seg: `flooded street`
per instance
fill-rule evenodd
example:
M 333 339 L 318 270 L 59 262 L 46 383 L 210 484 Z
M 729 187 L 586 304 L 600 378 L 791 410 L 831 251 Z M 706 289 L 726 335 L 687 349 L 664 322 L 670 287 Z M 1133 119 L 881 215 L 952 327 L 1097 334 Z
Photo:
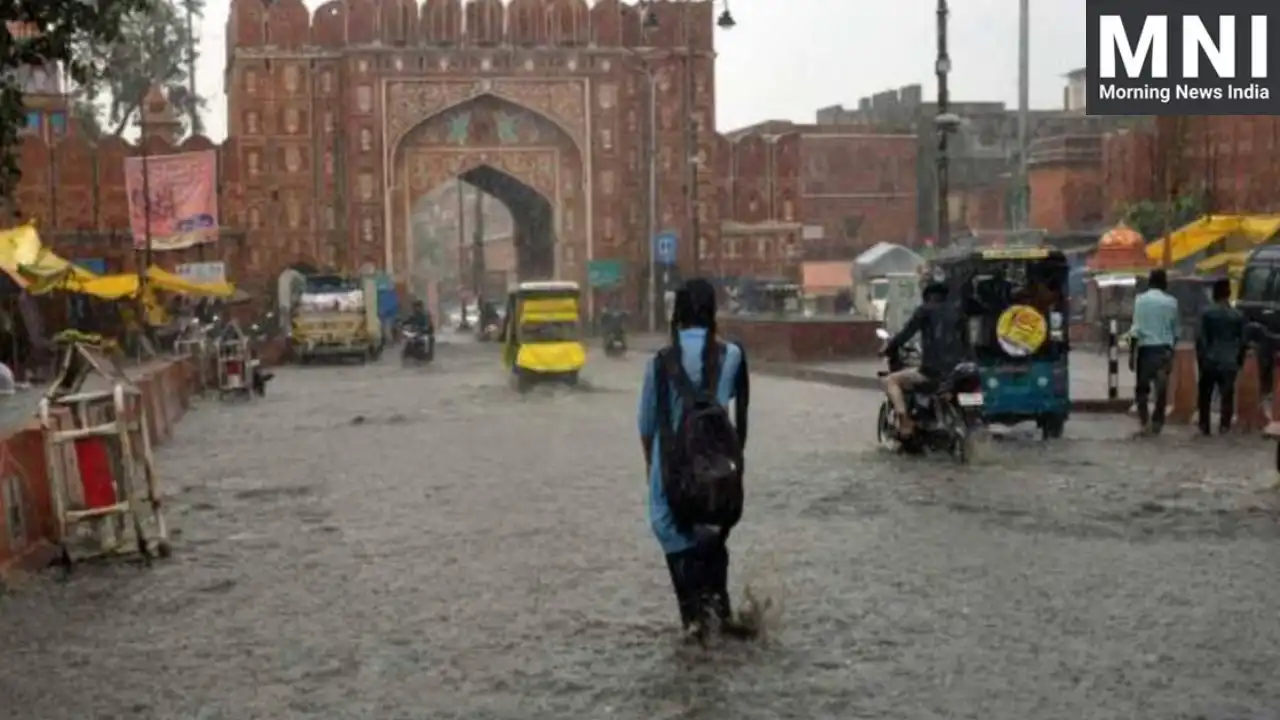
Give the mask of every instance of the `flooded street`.
M 1271 446 L 1256 439 L 1197 440 L 1183 434 L 1132 443 L 1125 420 L 1076 420 L 1059 444 L 1011 440 L 987 443 L 973 467 L 959 469 L 943 458 L 898 458 L 873 448 L 878 395 L 765 377 L 754 378 L 746 517 L 730 542 L 735 603 L 745 580 L 783 609 L 765 641 L 700 649 L 682 647 L 666 566 L 646 521 L 646 486 L 634 417 L 642 357 L 613 362 L 594 352 L 585 390 L 540 389 L 522 399 L 506 386 L 494 347 L 443 345 L 437 366 L 405 370 L 394 356 L 375 366 L 285 369 L 257 405 L 202 403 L 159 454 L 177 536 L 174 557 L 147 571 L 131 565 L 83 566 L 65 583 L 51 572 L 0 598 L 0 717 L 26 720 L 491 719 L 835 718 L 1138 719 L 1280 717 L 1280 548 Z

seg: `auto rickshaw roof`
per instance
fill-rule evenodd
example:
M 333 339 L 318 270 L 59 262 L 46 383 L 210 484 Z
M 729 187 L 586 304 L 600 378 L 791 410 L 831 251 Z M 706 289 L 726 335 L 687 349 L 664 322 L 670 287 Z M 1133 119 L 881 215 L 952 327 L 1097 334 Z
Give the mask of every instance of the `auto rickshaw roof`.
M 517 292 L 580 292 L 580 286 L 577 282 L 569 281 L 537 281 L 535 282 L 524 282 L 519 284 L 516 289 Z

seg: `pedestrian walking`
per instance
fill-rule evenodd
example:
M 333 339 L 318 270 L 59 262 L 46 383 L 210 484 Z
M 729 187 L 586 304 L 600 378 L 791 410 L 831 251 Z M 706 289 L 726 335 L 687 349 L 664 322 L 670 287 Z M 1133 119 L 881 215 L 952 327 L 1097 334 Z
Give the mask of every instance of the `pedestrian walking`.
M 1212 288 L 1213 303 L 1202 313 L 1196 343 L 1198 375 L 1198 417 L 1200 430 L 1203 435 L 1210 435 L 1210 419 L 1213 394 L 1217 391 L 1220 407 L 1219 433 L 1227 433 L 1230 429 L 1234 415 L 1236 378 L 1242 365 L 1246 348 L 1246 323 L 1243 315 L 1230 304 L 1230 280 L 1222 279 L 1215 282 Z
M 673 296 L 670 345 L 657 352 L 646 370 L 639 405 L 639 429 L 649 480 L 649 520 L 665 556 L 687 638 L 702 642 L 713 625 L 733 637 L 751 634 L 733 616 L 728 589 L 728 535 L 741 517 L 743 506 L 743 456 L 748 430 L 749 378 L 746 354 L 738 344 L 722 342 L 716 335 L 716 293 L 708 281 L 696 278 L 685 283 Z M 732 402 L 734 413 L 730 421 L 728 407 Z
M 1162 430 L 1165 417 L 1168 382 L 1178 335 L 1178 302 L 1167 290 L 1167 272 L 1161 268 L 1150 272 L 1147 289 L 1136 297 L 1134 305 L 1131 341 L 1137 350 L 1134 359 L 1136 378 L 1135 398 L 1142 434 L 1158 435 Z M 1154 408 L 1149 408 L 1149 401 L 1154 393 Z

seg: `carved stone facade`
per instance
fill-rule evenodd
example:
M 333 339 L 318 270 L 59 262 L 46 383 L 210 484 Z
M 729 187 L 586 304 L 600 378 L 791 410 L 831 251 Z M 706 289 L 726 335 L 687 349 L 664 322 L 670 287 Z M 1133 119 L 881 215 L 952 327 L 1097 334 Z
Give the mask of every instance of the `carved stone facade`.
M 688 202 L 684 158 L 695 154 L 709 163 L 715 147 L 713 13 L 711 2 L 657 3 L 660 29 L 644 36 L 636 7 L 613 0 L 519 0 L 515 2 L 439 0 L 334 0 L 309 13 L 299 0 L 233 0 L 228 27 L 228 102 L 230 127 L 255 189 L 247 200 L 264 224 L 250 231 L 249 245 L 259 248 L 260 271 L 271 273 L 299 260 L 353 268 L 367 261 L 389 269 L 401 282 L 414 263 L 408 240 L 410 211 L 421 194 L 481 164 L 502 171 L 546 197 L 554 209 L 557 276 L 585 283 L 590 260 L 619 259 L 628 267 L 626 295 L 637 298 L 648 257 L 646 130 L 650 71 L 658 77 L 659 145 L 658 198 L 661 227 L 691 236 L 693 207 L 705 204 L 703 234 L 713 245 L 719 235 L 718 183 L 708 176 L 699 186 L 700 203 Z M 310 226 L 295 232 L 285 211 L 273 212 L 269 205 L 294 196 L 304 199 Z M 683 113 L 689 96 L 688 117 L 700 119 L 691 149 Z M 681 242 L 681 264 L 695 264 L 695 242 Z M 477 134 L 482 115 L 491 118 L 488 137 Z M 543 129 L 539 138 L 521 136 L 519 127 Z
M 613 0 L 518 0 L 514 2 L 439 0 L 333 0 L 310 13 L 299 0 L 232 0 L 228 28 L 228 139 L 220 145 L 220 220 L 233 239 L 199 250 L 208 259 L 224 259 L 237 283 L 268 294 L 276 274 L 297 262 L 354 270 L 368 261 L 402 276 L 413 264 L 406 219 L 418 195 L 456 174 L 487 164 L 534 189 L 554 206 L 557 275 L 585 283 L 590 260 L 623 260 L 627 284 L 617 301 L 638 307 L 649 268 L 648 154 L 650 75 L 655 103 L 656 230 L 677 232 L 680 273 L 763 277 L 789 273 L 800 261 L 799 229 L 805 210 L 800 188 L 801 153 L 793 135 L 729 140 L 715 132 L 714 9 L 708 0 L 654 3 L 660 27 L 644 34 L 636 7 Z M 65 255 L 108 258 L 111 266 L 130 266 L 122 163 L 136 148 L 115 139 L 94 145 L 70 136 L 52 145 L 31 137 L 21 149 L 25 177 L 16 199 L 23 213 L 37 218 Z M 198 136 L 176 147 L 151 139 L 153 153 L 216 147 Z M 156 258 L 167 265 L 196 259 L 185 250 Z M 698 160 L 696 198 L 689 193 L 689 157 Z M 464 139 L 460 116 L 469 113 Z

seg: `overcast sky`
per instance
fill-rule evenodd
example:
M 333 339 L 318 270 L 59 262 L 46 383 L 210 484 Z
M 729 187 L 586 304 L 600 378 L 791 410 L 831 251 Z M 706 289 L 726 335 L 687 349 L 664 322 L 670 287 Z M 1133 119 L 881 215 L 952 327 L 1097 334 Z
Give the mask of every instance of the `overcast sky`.
M 836 104 L 856 106 L 857 98 L 911 83 L 923 83 L 928 97 L 936 92 L 933 70 L 936 47 L 936 0 L 731 0 L 737 28 L 719 32 L 717 75 L 718 128 L 730 130 L 767 119 L 787 119 L 811 123 L 816 108 Z M 955 2 L 951 13 L 952 98 L 958 101 L 1001 100 L 1017 106 L 1017 0 L 964 0 Z M 1061 106 L 1064 74 L 1084 64 L 1084 3 L 1080 0 L 1031 0 L 1031 106 L 1052 109 Z M 221 91 L 225 56 L 225 27 L 230 0 L 208 0 L 202 31 L 198 87 L 210 99 L 207 127 L 217 141 L 226 135 L 225 98 Z M 307 0 L 308 7 L 317 7 L 322 0 Z

